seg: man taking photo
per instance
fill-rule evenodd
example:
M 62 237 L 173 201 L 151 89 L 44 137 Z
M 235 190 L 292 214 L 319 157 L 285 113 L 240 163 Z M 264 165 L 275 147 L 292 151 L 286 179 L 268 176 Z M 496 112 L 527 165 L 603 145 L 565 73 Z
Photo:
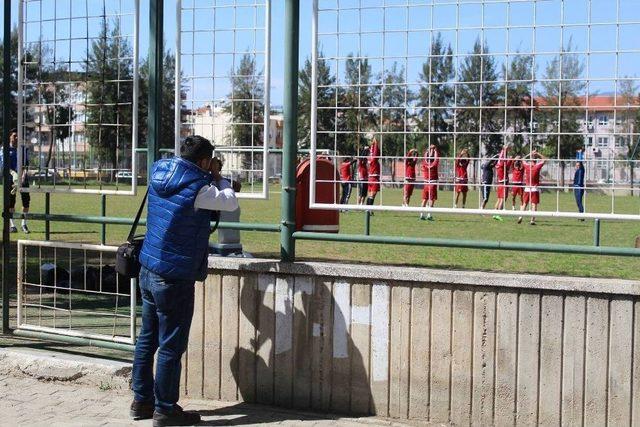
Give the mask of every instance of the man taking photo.
M 212 159 L 214 148 L 208 140 L 199 136 L 189 136 L 182 144 L 179 157 L 159 160 L 153 165 L 148 196 L 147 230 L 140 256 L 141 269 L 139 281 L 142 297 L 142 327 L 136 343 L 132 375 L 134 398 L 130 411 L 132 417 L 137 420 L 153 418 L 153 426 L 169 426 L 192 425 L 201 421 L 198 413 L 186 412 L 178 405 L 181 358 L 186 349 L 194 308 L 194 283 L 206 279 L 211 216 L 213 211 L 235 211 L 238 206 L 235 192 L 240 190 L 238 182 L 233 187 L 220 174 L 220 162 Z M 157 352 L 155 379 L 153 374 L 154 356 Z

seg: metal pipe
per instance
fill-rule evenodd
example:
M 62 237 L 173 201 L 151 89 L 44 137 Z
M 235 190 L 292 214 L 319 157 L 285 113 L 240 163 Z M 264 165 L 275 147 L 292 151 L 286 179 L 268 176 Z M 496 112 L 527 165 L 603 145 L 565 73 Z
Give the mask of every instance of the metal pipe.
M 3 65 L 3 126 L 2 141 L 3 169 L 2 173 L 3 177 L 3 254 L 2 258 L 3 262 L 2 286 L 2 328 L 3 334 L 9 333 L 9 310 L 10 306 L 9 295 L 9 281 L 8 268 L 10 261 L 10 213 L 9 209 L 10 201 L 10 179 L 11 181 L 9 154 L 9 133 L 11 125 L 11 51 L 11 0 L 4 0 Z M 18 60 L 18 65 L 20 68 L 20 63 Z
M 100 224 L 123 225 L 129 225 L 133 224 L 133 218 L 73 215 L 65 215 L 53 214 L 49 215 L 41 213 L 30 213 L 29 218 L 34 221 L 70 222 Z M 247 223 L 225 222 L 220 222 L 218 228 L 223 229 L 232 229 L 244 231 L 273 232 L 280 232 L 281 228 L 279 225 L 266 223 Z M 139 225 L 146 225 L 146 219 L 140 218 Z
M 112 342 L 99 340 L 90 338 L 74 337 L 49 333 L 18 329 L 11 331 L 12 334 L 20 337 L 65 343 L 81 346 L 92 346 L 102 348 L 132 352 L 134 351 L 135 346 L 130 344 Z
M 599 219 L 595 219 L 594 224 L 593 236 L 594 246 L 599 247 L 600 245 L 600 238 L 601 224 L 601 220 Z
M 107 203 L 106 195 L 101 195 L 101 217 L 106 217 L 106 201 Z M 106 231 L 107 233 L 106 223 L 102 223 L 101 230 L 101 242 L 104 246 L 106 243 Z
M 370 224 L 371 212 L 369 211 L 365 211 L 365 214 L 364 219 L 365 217 L 364 235 L 370 236 Z
M 149 183 L 153 164 L 159 157 L 159 145 L 158 141 L 161 130 L 162 92 L 163 61 L 164 57 L 163 38 L 163 24 L 164 0 L 150 0 L 149 19 L 149 81 L 148 110 L 147 155 L 147 172 Z
M 640 257 L 640 249 L 632 248 L 601 247 L 574 245 L 495 241 L 471 240 L 462 240 L 435 238 L 420 238 L 385 236 L 374 236 L 305 232 L 295 232 L 293 236 L 295 239 L 304 240 L 340 242 L 405 245 L 459 248 L 493 250 L 504 250 L 538 252 L 593 255 L 625 256 Z
M 283 106 L 284 126 L 284 133 L 282 163 L 281 223 L 281 239 L 280 244 L 281 260 L 285 262 L 293 262 L 295 258 L 295 241 L 293 237 L 295 230 L 296 171 L 297 149 L 297 122 L 298 114 L 297 109 L 298 87 L 299 43 L 299 0 L 285 0 L 285 16 L 284 31 L 285 35 L 284 58 L 284 102 Z
M 45 193 L 45 215 L 50 215 L 50 194 L 52 193 Z M 45 220 L 45 240 L 49 241 L 50 239 L 50 222 L 49 220 Z

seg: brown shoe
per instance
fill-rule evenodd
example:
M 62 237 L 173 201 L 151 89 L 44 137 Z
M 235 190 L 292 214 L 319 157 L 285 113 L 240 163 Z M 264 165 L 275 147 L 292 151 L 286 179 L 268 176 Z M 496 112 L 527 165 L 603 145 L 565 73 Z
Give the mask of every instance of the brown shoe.
M 190 426 L 198 424 L 201 420 L 200 414 L 190 411 L 184 411 L 180 406 L 176 404 L 171 412 L 166 414 L 155 411 L 153 414 L 153 427 L 176 426 Z

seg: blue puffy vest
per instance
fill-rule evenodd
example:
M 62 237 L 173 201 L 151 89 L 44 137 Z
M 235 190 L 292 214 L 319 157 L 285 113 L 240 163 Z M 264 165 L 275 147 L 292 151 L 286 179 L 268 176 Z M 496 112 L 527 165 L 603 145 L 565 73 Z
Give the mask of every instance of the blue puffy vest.
M 195 198 L 201 189 L 212 182 L 212 176 L 193 163 L 178 157 L 156 161 L 153 166 L 148 198 L 147 232 L 140 256 L 140 262 L 144 267 L 168 280 L 192 281 L 205 279 L 207 272 L 207 261 L 210 230 L 211 211 L 203 209 L 194 209 Z

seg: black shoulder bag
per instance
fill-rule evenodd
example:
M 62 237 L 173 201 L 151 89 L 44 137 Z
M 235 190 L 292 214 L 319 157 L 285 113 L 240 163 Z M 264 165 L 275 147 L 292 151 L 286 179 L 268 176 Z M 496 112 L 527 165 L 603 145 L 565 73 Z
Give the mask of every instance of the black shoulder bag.
M 126 242 L 119 246 L 116 253 L 116 263 L 115 268 L 117 273 L 129 279 L 138 277 L 141 268 L 139 260 L 140 253 L 144 240 L 144 235 L 135 236 L 135 232 L 137 228 L 148 194 L 148 188 L 147 190 L 134 221 Z

